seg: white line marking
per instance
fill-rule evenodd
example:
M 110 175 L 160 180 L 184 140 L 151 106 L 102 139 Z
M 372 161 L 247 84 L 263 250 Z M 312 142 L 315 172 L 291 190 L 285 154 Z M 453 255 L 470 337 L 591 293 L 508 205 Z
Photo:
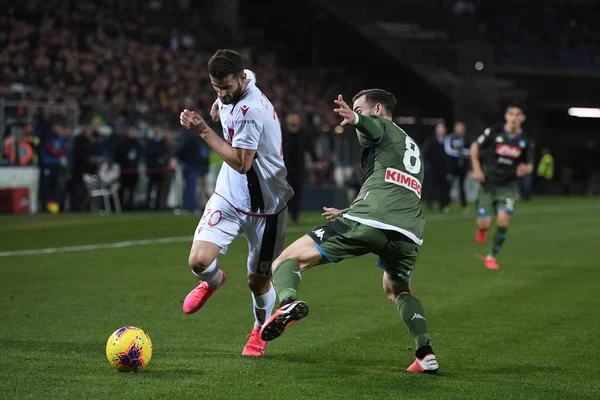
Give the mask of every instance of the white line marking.
M 170 237 L 127 241 L 99 244 L 94 244 L 74 246 L 50 248 L 10 251 L 0 252 L 0 257 L 49 254 L 99 250 L 102 249 L 109 249 L 167 243 L 192 242 L 194 235 L 186 236 Z M 570 205 L 556 206 L 551 207 L 526 209 L 517 212 L 519 214 L 533 214 L 560 213 L 593 209 L 599 209 L 600 205 L 577 206 L 570 203 Z M 476 215 L 435 215 L 426 217 L 426 221 L 439 221 L 469 219 L 475 219 Z M 286 232 L 295 233 L 307 232 L 311 228 L 299 227 L 288 227 Z
M 166 243 L 174 243 L 188 241 L 192 242 L 193 236 L 183 236 L 179 237 L 172 237 L 149 239 L 117 242 L 101 244 L 94 244 L 74 246 L 51 248 L 24 250 L 0 252 L 0 257 L 5 257 L 27 255 L 33 255 L 48 254 L 61 253 L 107 249 L 120 248 L 136 246 Z

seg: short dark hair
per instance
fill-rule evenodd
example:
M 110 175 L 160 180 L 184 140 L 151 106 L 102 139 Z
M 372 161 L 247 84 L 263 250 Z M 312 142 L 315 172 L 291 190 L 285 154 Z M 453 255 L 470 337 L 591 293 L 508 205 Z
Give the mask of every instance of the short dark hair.
M 526 110 L 524 105 L 521 103 L 517 101 L 512 101 L 507 104 L 506 110 L 507 112 L 509 108 L 517 108 L 524 114 L 526 114 Z
M 218 50 L 209 60 L 208 67 L 209 74 L 216 79 L 222 79 L 232 74 L 234 77 L 238 77 L 243 73 L 245 66 L 243 58 L 238 52 L 227 49 Z
M 359 97 L 365 96 L 367 101 L 374 104 L 379 103 L 383 105 L 384 109 L 387 114 L 392 115 L 394 110 L 397 103 L 395 96 L 391 93 L 385 90 L 381 89 L 365 89 L 357 93 L 352 99 L 354 103 Z

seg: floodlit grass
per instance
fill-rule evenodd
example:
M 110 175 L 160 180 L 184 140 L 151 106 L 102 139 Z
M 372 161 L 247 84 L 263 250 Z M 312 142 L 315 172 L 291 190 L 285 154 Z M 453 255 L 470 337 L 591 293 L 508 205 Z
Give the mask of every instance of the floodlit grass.
M 595 247 L 600 236 L 600 203 L 595 199 L 551 199 L 519 204 L 499 261 L 501 270 L 489 272 L 473 254 L 488 252 L 491 242 L 482 247 L 474 241 L 474 220 L 470 217 L 433 215 L 429 218 L 412 288 L 425 307 L 441 369 L 438 376 L 413 375 L 404 371 L 413 359 L 413 344 L 395 309 L 381 291 L 381 270 L 375 266 L 374 255 L 318 268 L 304 274 L 300 294 L 311 307 L 311 315 L 268 346 L 264 359 L 247 359 L 240 355 L 253 322 L 250 293 L 246 285 L 246 242 L 239 238 L 222 259 L 222 268 L 228 272 L 228 281 L 199 313 L 189 316 L 181 312 L 182 299 L 196 283 L 186 264 L 191 241 L 73 252 L 0 257 L 0 398 L 139 399 L 143 398 L 280 399 L 599 399 L 600 270 Z M 167 214 L 132 214 L 117 216 L 70 215 L 22 217 L 0 217 L 0 252 L 83 245 L 173 237 L 192 236 L 198 217 Z M 106 341 L 113 330 L 126 325 L 138 326 L 151 335 L 155 352 L 148 367 L 137 373 L 119 373 L 110 366 L 104 354 Z M 306 214 L 303 225 L 289 228 L 287 243 L 322 222 L 317 214 Z

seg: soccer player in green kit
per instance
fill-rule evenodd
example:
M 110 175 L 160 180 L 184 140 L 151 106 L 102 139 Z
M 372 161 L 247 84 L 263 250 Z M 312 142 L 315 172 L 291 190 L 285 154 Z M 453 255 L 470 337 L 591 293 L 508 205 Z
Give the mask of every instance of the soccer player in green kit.
M 263 326 L 260 337 L 267 342 L 278 337 L 293 323 L 308 315 L 308 305 L 296 297 L 302 272 L 314 266 L 372 253 L 380 256 L 377 265 L 385 271 L 383 275 L 383 288 L 388 297 L 395 305 L 416 344 L 415 362 L 407 369 L 411 372 L 438 373 L 438 364 L 432 348 L 432 339 L 421 302 L 411 293 L 410 282 L 418 253 L 418 246 L 423 243 L 422 235 L 425 223 L 421 208 L 421 189 L 423 181 L 423 163 L 420 149 L 413 139 L 392 121 L 392 114 L 396 101 L 392 93 L 379 89 L 370 89 L 359 92 L 353 99 L 353 110 L 349 107 L 340 95 L 335 102 L 338 107 L 334 111 L 343 118 L 341 125 L 355 125 L 359 143 L 363 147 L 362 162 L 363 175 L 361 189 L 356 199 L 348 209 L 342 211 L 326 207 L 324 215 L 330 222 L 315 229 L 286 248 L 273 264 L 273 280 L 280 303 L 280 307 Z
M 505 123 L 487 128 L 471 146 L 471 157 L 473 173 L 473 179 L 480 183 L 477 203 L 478 211 L 476 239 L 481 244 L 485 243 L 492 221 L 492 217 L 495 211 L 497 228 L 491 252 L 484 259 L 486 267 L 493 270 L 500 269 L 496 258 L 506 238 L 507 231 L 514 209 L 518 178 L 533 172 L 534 143 L 522 132 L 522 125 L 526 117 L 522 106 L 515 104 L 510 104 L 507 108 L 505 114 Z

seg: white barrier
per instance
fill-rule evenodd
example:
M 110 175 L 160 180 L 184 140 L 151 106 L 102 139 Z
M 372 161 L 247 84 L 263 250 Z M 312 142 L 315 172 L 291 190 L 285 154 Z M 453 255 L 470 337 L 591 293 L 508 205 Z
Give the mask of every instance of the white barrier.
M 40 169 L 37 167 L 20 167 L 22 166 L 14 167 L 6 166 L 8 167 L 0 167 L 0 189 L 25 188 L 25 187 L 29 189 L 29 199 L 30 213 L 33 214 L 38 212 L 38 195 L 39 189 Z

